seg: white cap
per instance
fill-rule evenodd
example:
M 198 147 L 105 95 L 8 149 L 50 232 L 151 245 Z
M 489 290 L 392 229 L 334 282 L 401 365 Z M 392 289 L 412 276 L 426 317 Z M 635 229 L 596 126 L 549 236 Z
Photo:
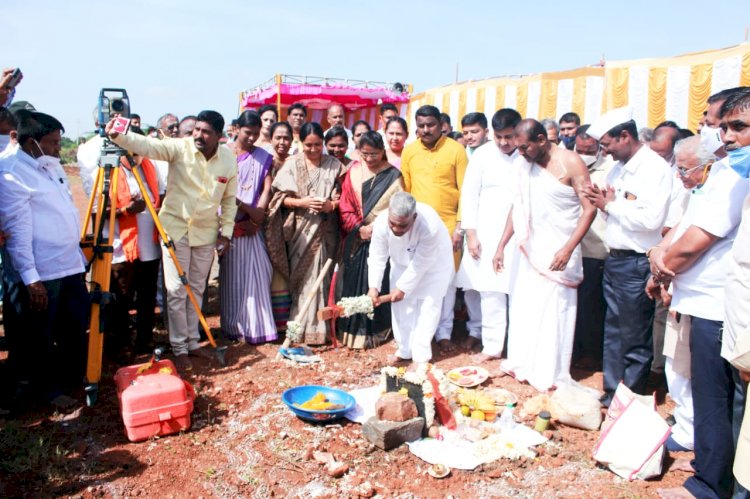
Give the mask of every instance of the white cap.
M 633 111 L 632 107 L 627 106 L 611 110 L 598 118 L 598 119 L 591 124 L 586 133 L 593 138 L 598 140 L 610 130 L 617 126 L 633 119 Z

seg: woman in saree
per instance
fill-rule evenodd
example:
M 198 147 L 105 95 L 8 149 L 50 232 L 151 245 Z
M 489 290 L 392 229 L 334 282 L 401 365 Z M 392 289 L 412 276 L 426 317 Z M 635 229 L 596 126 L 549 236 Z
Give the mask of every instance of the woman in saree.
M 273 314 L 277 330 L 281 332 L 286 330 L 292 300 L 288 284 L 288 275 L 282 274 L 274 264 L 271 286 L 271 299 Z M 289 152 L 293 138 L 293 130 L 287 121 L 273 123 L 270 129 L 273 163 L 271 174 L 272 181 L 278 172 L 289 157 Z M 266 224 L 266 242 L 271 238 L 268 232 L 269 225 Z
M 301 323 L 299 339 L 308 344 L 323 344 L 326 339 L 326 321 L 317 321 L 317 310 L 325 306 L 333 267 L 328 270 L 328 274 L 317 288 L 313 286 L 327 259 L 336 257 L 339 235 L 337 211 L 340 197 L 339 178 L 344 168 L 336 158 L 323 154 L 324 132 L 318 123 L 311 122 L 303 125 L 300 130 L 302 152 L 289 158 L 277 174 L 272 184 L 274 194 L 270 208 L 270 213 L 268 249 L 274 266 L 283 276 L 287 277 L 292 298 L 290 317 Z M 299 316 L 300 307 L 311 293 L 315 296 L 312 305 L 303 316 Z
M 271 128 L 278 120 L 277 110 L 276 106 L 268 105 L 264 105 L 258 109 L 258 114 L 260 117 L 262 124 L 259 137 L 255 143 L 255 147 L 260 147 L 266 150 L 270 153 L 273 149 L 271 138 Z
M 362 120 L 357 120 L 353 125 L 351 130 L 352 132 L 352 140 L 354 145 L 354 149 L 349 155 L 350 159 L 358 161 L 361 159 L 359 155 L 359 140 L 364 133 L 371 131 L 371 126 L 366 121 Z
M 346 156 L 348 145 L 348 136 L 346 130 L 342 127 L 336 126 L 328 130 L 325 134 L 325 143 L 327 154 L 336 158 L 346 167 L 349 165 L 352 160 Z
M 238 120 L 238 132 L 235 143 L 238 169 L 238 186 L 236 198 L 238 207 L 231 245 L 220 260 L 219 278 L 220 282 L 221 327 L 225 337 L 234 340 L 243 340 L 250 345 L 277 340 L 277 332 L 273 316 L 269 291 L 271 282 L 272 270 L 262 231 L 267 206 L 270 200 L 272 156 L 266 151 L 254 145 L 260 133 L 261 127 L 261 118 L 255 111 L 244 111 Z
M 343 180 L 341 198 L 339 207 L 342 229 L 345 234 L 341 273 L 342 282 L 341 296 L 346 297 L 365 295 L 368 290 L 368 270 L 367 261 L 372 230 L 372 224 L 380 213 L 387 210 L 390 199 L 394 194 L 403 190 L 401 172 L 386 161 L 384 141 L 379 133 L 371 131 L 363 134 L 359 140 L 360 161 L 354 161 Z M 342 337 L 342 342 L 352 348 L 358 349 L 376 347 L 385 340 L 391 328 L 391 313 L 389 304 L 383 304 L 376 308 L 374 318 L 370 320 L 363 314 L 355 314 L 348 318 L 341 318 L 337 325 Z M 388 270 L 385 271 L 380 294 L 389 293 Z
M 397 116 L 388 120 L 385 130 L 385 138 L 387 145 L 387 158 L 390 164 L 400 169 L 401 161 L 401 155 L 403 151 L 408 134 L 408 127 L 406 121 L 402 118 Z

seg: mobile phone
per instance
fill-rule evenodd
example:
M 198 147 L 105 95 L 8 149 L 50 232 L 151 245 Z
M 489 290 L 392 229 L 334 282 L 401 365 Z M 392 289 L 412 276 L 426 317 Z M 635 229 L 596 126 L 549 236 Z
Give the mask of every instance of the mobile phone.
M 15 88 L 15 87 L 20 81 L 22 77 L 22 72 L 21 74 L 20 68 L 15 68 L 15 69 L 11 75 L 11 77 L 7 84 L 6 83 L 6 88 Z

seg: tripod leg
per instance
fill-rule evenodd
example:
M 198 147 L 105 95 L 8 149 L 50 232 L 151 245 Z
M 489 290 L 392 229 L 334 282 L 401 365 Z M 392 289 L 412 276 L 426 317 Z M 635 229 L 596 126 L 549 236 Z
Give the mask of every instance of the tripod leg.
M 109 292 L 111 276 L 112 246 L 116 216 L 116 206 L 110 206 L 108 225 L 109 229 L 106 244 L 103 251 L 96 253 L 93 261 L 91 273 L 92 279 L 92 300 L 86 377 L 89 384 L 87 388 L 87 399 L 95 400 L 96 387 L 101 377 L 102 359 L 104 336 L 102 329 L 102 306 L 107 300 Z M 98 185 L 100 201 L 94 227 L 99 228 L 103 222 L 110 199 L 109 182 L 107 177 L 111 176 L 114 171 L 111 181 L 112 188 L 111 192 L 117 192 L 118 176 L 116 168 L 105 168 L 104 176 Z M 95 243 L 97 248 L 102 249 L 100 237 Z
M 91 220 L 91 216 L 93 211 L 93 207 L 96 196 L 96 193 L 100 191 L 99 183 L 103 181 L 103 175 L 102 168 L 97 168 L 97 173 L 93 185 L 93 189 L 89 199 L 82 229 L 81 236 L 81 241 L 84 241 Z
M 216 357 L 220 364 L 226 365 L 225 355 L 226 351 L 226 347 L 219 347 L 216 342 L 212 334 L 193 292 L 183 270 L 180 265 L 174 250 L 174 243 L 164 229 L 160 221 L 137 168 L 133 168 L 132 171 L 142 194 L 148 210 L 154 222 L 164 245 L 167 249 L 173 261 L 180 279 L 195 310 L 201 325 L 208 338 L 211 345 L 215 350 Z

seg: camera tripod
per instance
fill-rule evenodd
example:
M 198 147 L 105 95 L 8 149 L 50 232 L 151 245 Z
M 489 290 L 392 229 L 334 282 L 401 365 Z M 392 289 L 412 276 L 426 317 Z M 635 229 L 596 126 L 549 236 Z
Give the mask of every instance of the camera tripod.
M 139 171 L 133 159 L 127 152 L 104 137 L 99 165 L 88 204 L 81 235 L 81 247 L 91 267 L 91 281 L 90 285 L 91 307 L 85 389 L 87 406 L 92 406 L 98 400 L 98 384 L 101 378 L 105 323 L 104 318 L 106 307 L 116 298 L 110 291 L 114 231 L 116 219 L 116 209 L 112 204 L 111 193 L 117 193 L 119 176 L 117 168 L 123 168 L 121 161 L 125 158 L 137 183 L 140 192 L 164 246 L 168 251 L 176 268 L 177 272 L 218 360 L 221 365 L 226 365 L 225 356 L 227 347 L 218 347 L 174 251 L 175 246 L 160 221 Z M 87 234 L 93 216 L 93 234 Z M 105 222 L 108 228 L 107 237 L 102 236 Z M 95 201 L 98 208 L 94 214 Z

